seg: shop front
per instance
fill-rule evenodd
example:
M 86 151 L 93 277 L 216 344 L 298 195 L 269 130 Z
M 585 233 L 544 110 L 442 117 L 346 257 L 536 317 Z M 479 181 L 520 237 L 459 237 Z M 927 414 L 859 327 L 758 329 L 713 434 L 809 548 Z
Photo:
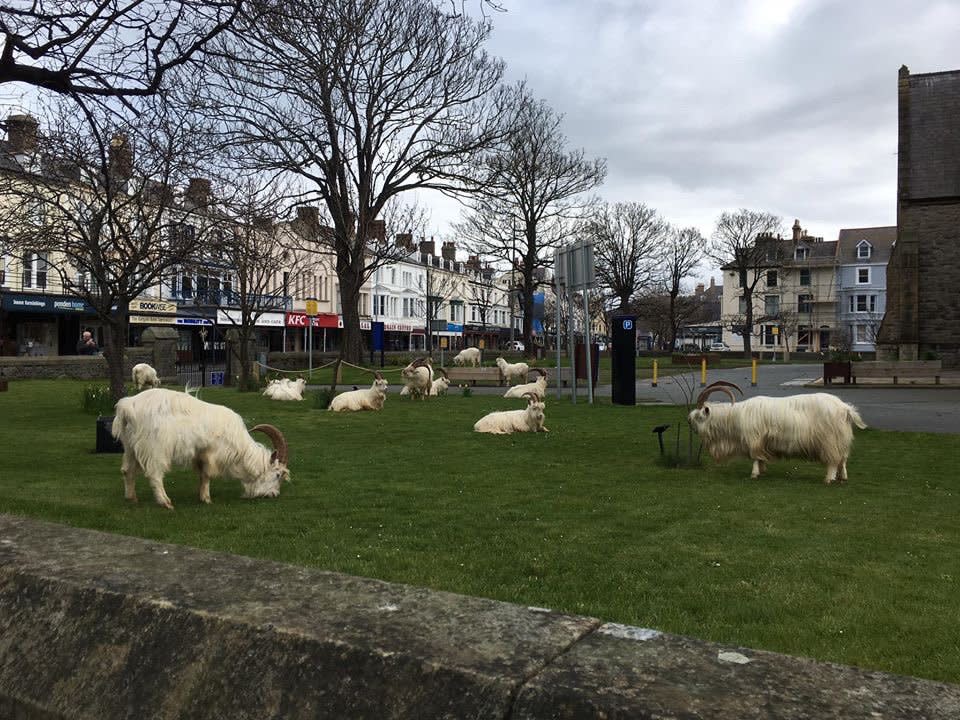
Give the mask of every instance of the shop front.
M 255 345 L 258 353 L 283 350 L 283 339 L 286 332 L 286 322 L 285 313 L 279 312 L 264 312 L 255 318 Z M 232 328 L 238 328 L 242 322 L 242 316 L 240 310 L 217 310 L 217 324 L 223 334 Z
M 68 297 L 26 293 L 3 293 L 0 303 L 0 355 L 43 356 L 72 355 L 76 353 L 76 345 L 83 331 L 88 330 L 92 332 L 99 346 L 103 346 L 103 329 L 92 307 L 82 299 Z

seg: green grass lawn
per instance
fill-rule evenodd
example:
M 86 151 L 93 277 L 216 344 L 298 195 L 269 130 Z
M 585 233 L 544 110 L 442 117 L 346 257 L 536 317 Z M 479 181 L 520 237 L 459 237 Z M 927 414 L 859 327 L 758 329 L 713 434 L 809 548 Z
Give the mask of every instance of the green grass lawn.
M 188 472 L 172 472 L 165 485 L 177 509 L 173 513 L 155 506 L 145 481 L 138 483 L 139 506 L 124 503 L 118 455 L 94 455 L 94 419 L 78 410 L 82 383 L 66 381 L 15 381 L 0 397 L 0 510 L 58 522 L 555 609 L 714 640 L 955 682 L 960 681 L 960 437 L 858 430 L 846 486 L 824 486 L 821 466 L 796 460 L 773 463 L 766 478 L 751 482 L 747 460 L 683 470 L 659 466 L 653 425 L 683 419 L 679 408 L 571 404 L 547 400 L 547 435 L 482 436 L 471 432 L 473 421 L 489 410 L 512 405 L 499 397 L 455 395 L 422 404 L 389 397 L 384 412 L 337 415 L 313 409 L 311 402 L 282 404 L 228 390 L 203 390 L 202 398 L 237 408 L 248 423 L 273 422 L 288 435 L 293 480 L 276 500 L 242 500 L 238 481 L 214 480 L 212 507 L 198 503 L 196 481 Z

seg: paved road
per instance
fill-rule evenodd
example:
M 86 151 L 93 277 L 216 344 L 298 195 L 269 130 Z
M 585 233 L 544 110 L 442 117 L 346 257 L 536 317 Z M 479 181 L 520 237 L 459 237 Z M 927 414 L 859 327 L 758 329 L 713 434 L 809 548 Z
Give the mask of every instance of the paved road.
M 746 397 L 758 395 L 780 396 L 827 391 L 857 406 L 868 425 L 880 429 L 960 434 L 960 389 L 929 387 L 846 387 L 842 384 L 816 388 L 804 387 L 805 383 L 815 380 L 820 376 L 819 366 L 810 364 L 758 366 L 758 387 L 750 388 L 750 367 L 708 371 L 708 382 L 719 379 L 735 382 L 743 389 Z M 649 381 L 638 381 L 637 386 L 637 403 L 652 402 L 683 404 L 686 396 L 692 393 L 694 398 L 699 391 L 699 372 L 692 374 L 661 378 L 658 388 L 652 388 Z M 479 394 L 502 394 L 503 388 L 477 387 L 474 391 Z M 597 388 L 597 396 L 610 397 L 611 385 L 602 385 Z M 550 388 L 548 398 L 556 398 L 554 388 Z M 565 390 L 564 401 L 569 402 L 569 393 Z M 960 438 L 956 452 L 960 455 Z M 581 401 L 585 396 L 585 391 L 581 390 Z

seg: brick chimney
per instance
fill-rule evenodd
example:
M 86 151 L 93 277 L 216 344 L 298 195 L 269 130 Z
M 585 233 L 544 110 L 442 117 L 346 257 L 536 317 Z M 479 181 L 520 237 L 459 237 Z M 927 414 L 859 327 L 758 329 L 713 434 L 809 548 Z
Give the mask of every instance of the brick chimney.
M 185 193 L 184 204 L 192 208 L 198 208 L 206 206 L 209 202 L 211 190 L 211 180 L 203 178 L 190 178 L 188 187 Z
M 456 245 L 452 240 L 447 242 L 443 242 L 441 252 L 443 259 L 451 261 L 455 261 L 456 251 Z
M 294 224 L 296 230 L 301 234 L 307 237 L 315 235 L 319 228 L 319 208 L 312 206 L 297 206 L 296 211 L 296 218 Z
M 273 221 L 271 218 L 263 216 L 258 216 L 253 218 L 251 223 L 254 229 L 260 232 L 269 233 L 273 230 Z
M 109 168 L 111 176 L 122 181 L 127 181 L 132 177 L 133 171 L 133 149 L 127 135 L 123 133 L 115 133 L 111 139 L 108 152 Z
M 695 288 L 695 291 L 694 295 L 698 297 L 704 294 L 705 288 L 705 287 L 703 283 L 698 283 Z
M 410 233 L 398 233 L 395 237 L 395 242 L 397 247 L 401 247 L 409 251 L 413 251 L 414 249 L 413 235 Z
M 419 244 L 419 250 L 421 254 L 435 255 L 435 244 L 433 238 L 428 241 L 424 238 Z
M 377 239 L 384 243 L 386 239 L 386 234 L 385 221 L 380 219 L 370 221 L 368 229 L 368 239 Z
M 38 121 L 29 114 L 9 115 L 6 122 L 9 151 L 14 155 L 28 155 L 33 153 L 37 146 L 37 139 Z
M 469 255 L 466 264 L 467 268 L 473 271 L 480 271 L 481 267 L 480 259 L 478 255 Z
M 801 227 L 798 219 L 796 219 L 792 227 L 792 238 L 795 243 L 801 239 L 802 233 Z

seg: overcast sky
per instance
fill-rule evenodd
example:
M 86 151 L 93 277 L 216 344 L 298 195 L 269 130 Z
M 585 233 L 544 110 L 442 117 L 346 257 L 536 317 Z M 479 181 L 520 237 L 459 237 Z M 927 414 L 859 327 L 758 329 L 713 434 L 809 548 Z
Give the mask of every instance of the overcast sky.
M 720 212 L 744 207 L 782 215 L 786 232 L 796 217 L 810 234 L 834 241 L 840 228 L 895 224 L 898 68 L 905 63 L 913 74 L 960 68 L 960 1 L 912 0 L 503 0 L 509 11 L 495 14 L 492 51 L 506 60 L 509 80 L 527 78 L 533 91 L 565 116 L 565 130 L 571 146 L 583 147 L 589 155 L 607 158 L 609 171 L 599 194 L 608 201 L 639 201 L 655 207 L 672 224 L 697 227 L 708 237 Z M 455 203 L 441 199 L 431 203 L 434 232 L 444 236 L 460 213 Z

